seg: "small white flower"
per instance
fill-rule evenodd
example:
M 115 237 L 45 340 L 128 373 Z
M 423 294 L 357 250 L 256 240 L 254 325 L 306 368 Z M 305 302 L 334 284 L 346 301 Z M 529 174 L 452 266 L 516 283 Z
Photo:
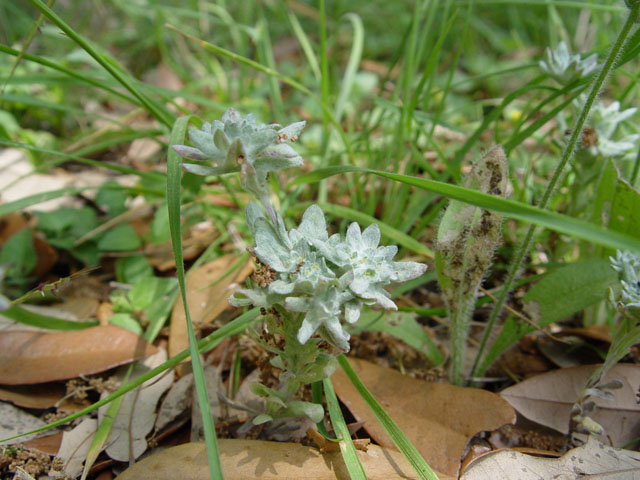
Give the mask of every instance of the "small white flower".
M 542 70 L 562 84 L 567 84 L 579 77 L 584 77 L 597 70 L 597 55 L 594 54 L 586 58 L 582 59 L 580 54 L 571 55 L 565 42 L 561 41 L 556 49 L 552 51 L 548 46 L 545 53 L 545 60 L 540 60 L 539 65 Z

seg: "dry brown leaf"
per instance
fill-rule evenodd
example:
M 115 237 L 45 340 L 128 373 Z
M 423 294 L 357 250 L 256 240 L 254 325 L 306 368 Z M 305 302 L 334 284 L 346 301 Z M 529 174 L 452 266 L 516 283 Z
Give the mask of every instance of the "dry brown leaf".
M 72 314 L 76 321 L 86 321 L 93 318 L 96 318 L 100 302 L 95 298 L 81 297 L 70 296 L 70 297 L 65 298 L 63 302 L 57 305 L 58 308 Z
M 158 350 L 142 338 L 128 330 L 112 325 L 87 328 L 82 330 L 48 333 L 33 331 L 20 331 L 0 332 L 0 384 L 17 385 L 41 383 L 72 378 L 82 375 L 97 373 L 153 354 Z
M 514 423 L 516 419 L 514 410 L 499 396 L 484 390 L 428 382 L 407 377 L 399 372 L 358 359 L 348 359 L 359 377 L 432 468 L 456 477 L 460 466 L 461 456 L 470 438 L 479 432 L 494 430 L 507 423 Z M 394 448 L 394 444 L 343 371 L 338 369 L 331 378 L 339 398 L 349 409 L 357 420 L 365 421 L 364 428 L 382 446 Z
M 64 385 L 57 383 L 43 383 L 45 384 L 6 386 L 0 387 L 0 400 L 4 401 L 8 401 L 18 406 L 22 407 L 38 409 L 44 409 L 52 407 L 64 397 L 66 393 Z
M 612 339 L 610 326 L 606 325 L 594 325 L 583 328 L 565 328 L 555 336 L 572 335 L 576 335 L 591 339 L 608 343 L 611 343 Z
M 249 480 L 253 479 L 268 480 L 346 480 L 350 478 L 340 453 L 322 454 L 316 449 L 295 443 L 273 442 L 251 440 L 219 439 L 220 456 L 226 480 Z M 117 477 L 117 480 L 173 480 L 177 478 L 184 480 L 209 480 L 209 470 L 204 443 L 188 443 L 167 449 L 144 459 L 130 467 Z M 369 480 L 393 480 L 415 478 L 416 474 L 405 459 L 399 452 L 371 445 L 366 452 L 358 451 L 358 455 Z M 440 480 L 455 480 L 451 476 L 438 474 Z
M 75 478 L 81 474 L 83 469 L 83 465 L 89 451 L 93 439 L 98 428 L 98 420 L 91 418 L 86 418 L 71 430 L 64 431 L 57 457 L 62 460 L 64 472 L 70 477 Z
M 585 445 L 571 450 L 559 458 L 542 458 L 508 450 L 501 450 L 484 455 L 473 462 L 461 476 L 461 480 L 529 480 L 552 479 L 575 480 L 587 478 L 594 480 L 631 480 L 640 478 L 640 453 L 626 450 L 619 450 L 604 445 L 591 436 Z
M 253 267 L 249 259 L 230 274 L 221 279 L 239 260 L 240 256 L 233 254 L 228 254 L 205 264 L 190 272 L 187 277 L 186 286 L 190 315 L 195 326 L 210 322 L 226 309 L 230 307 L 227 300 L 233 291 L 234 285 L 239 284 L 251 273 Z M 174 356 L 188 347 L 188 338 L 186 320 L 182 300 L 179 298 L 174 307 L 171 319 L 169 343 L 169 355 Z
M 35 450 L 50 455 L 57 455 L 62 441 L 63 436 L 63 432 L 58 432 L 58 433 L 35 439 L 27 441 L 22 444 L 25 448 Z
M 105 451 L 109 457 L 115 460 L 125 462 L 132 462 L 146 451 L 148 444 L 146 438 L 152 429 L 156 419 L 156 408 L 162 394 L 171 387 L 174 377 L 173 369 L 148 380 L 134 390 L 125 394 L 107 438 Z M 160 349 L 157 353 L 136 364 L 130 376 L 129 382 L 165 362 L 167 358 L 166 350 Z M 105 405 L 99 409 L 99 420 L 103 421 L 108 412 L 109 405 Z M 122 367 L 118 375 L 120 383 L 124 382 L 128 368 Z M 109 394 L 105 392 L 101 397 L 105 397 Z
M 596 366 L 589 365 L 556 370 L 530 378 L 501 392 L 501 396 L 505 399 L 524 416 L 531 420 L 554 429 L 564 434 L 568 434 L 571 408 Z M 614 402 L 593 398 L 598 408 L 589 416 L 604 427 L 606 434 L 610 436 L 615 446 L 621 446 L 640 436 L 640 406 L 636 402 L 635 394 L 640 383 L 640 365 L 618 364 L 605 375 L 603 382 L 615 379 L 622 380 L 623 388 L 611 391 L 615 396 Z

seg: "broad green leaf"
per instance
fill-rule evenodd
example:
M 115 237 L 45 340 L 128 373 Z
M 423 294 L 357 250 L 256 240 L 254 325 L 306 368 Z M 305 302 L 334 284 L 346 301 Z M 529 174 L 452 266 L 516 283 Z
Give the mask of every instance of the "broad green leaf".
M 610 266 L 609 261 L 605 259 L 596 259 L 588 261 L 566 265 L 551 272 L 530 289 L 522 300 L 524 313 L 528 315 L 539 327 L 544 327 L 554 322 L 561 321 L 589 306 L 605 299 L 608 288 L 616 284 L 618 279 L 617 274 Z M 507 349 L 519 339 L 535 330 L 532 326 L 510 315 L 486 357 L 483 361 L 479 371 L 483 371 Z
M 134 284 L 143 279 L 153 275 L 153 268 L 145 257 L 141 255 L 131 256 L 118 258 L 115 263 L 116 278 L 118 282 L 132 284 Z
M 607 226 L 609 222 L 613 200 L 614 200 L 619 177 L 618 171 L 612 159 L 607 160 L 599 179 L 595 197 L 592 203 L 592 213 L 591 215 L 593 224 Z
M 142 243 L 131 225 L 118 225 L 102 236 L 98 242 L 98 248 L 103 251 L 130 251 L 138 249 Z
M 36 265 L 37 259 L 31 231 L 28 227 L 13 235 L 7 240 L 0 250 L 0 266 L 5 266 L 7 279 L 11 280 L 15 282 L 24 283 L 26 278 L 32 272 Z
M 139 322 L 135 319 L 128 313 L 115 313 L 109 317 L 108 322 L 112 324 L 129 330 L 138 335 L 142 335 L 143 331 L 141 326 Z
M 125 203 L 128 196 L 123 190 L 113 188 L 114 186 L 118 187 L 117 183 L 113 181 L 104 183 L 97 193 L 95 201 L 99 205 L 104 208 L 109 217 L 114 217 L 126 211 Z
M 623 180 L 619 180 L 615 194 L 615 199 L 611 208 L 611 217 L 609 221 L 609 228 L 618 232 L 624 233 L 637 238 L 640 237 L 640 193 Z

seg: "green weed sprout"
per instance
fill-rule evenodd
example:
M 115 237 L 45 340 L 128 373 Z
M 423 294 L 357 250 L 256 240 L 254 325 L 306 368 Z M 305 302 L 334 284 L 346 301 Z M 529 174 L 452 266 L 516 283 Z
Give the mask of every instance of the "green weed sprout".
M 266 398 L 265 411 L 254 416 L 250 423 L 254 425 L 295 417 L 306 417 L 317 423 L 324 417 L 322 406 L 297 399 L 302 386 L 328 378 L 337 367 L 335 352 L 348 352 L 350 336 L 343 324 L 357 322 L 363 307 L 377 305 L 385 309 L 398 309 L 384 287 L 392 283 L 403 282 L 423 275 L 427 265 L 415 262 L 394 262 L 397 246 L 379 246 L 381 234 L 378 225 L 371 225 L 362 232 L 357 222 L 350 225 L 344 238 L 339 233 L 329 236 L 324 215 L 320 207 L 314 204 L 307 208 L 298 227 L 287 231 L 284 221 L 269 201 L 267 172 L 302 164 L 302 159 L 289 143 L 295 141 L 304 126 L 304 121 L 285 126 L 258 124 L 253 116 L 241 117 L 235 110 L 229 110 L 217 121 L 190 132 L 190 139 L 197 148 L 180 145 L 172 146 L 181 155 L 196 162 L 213 162 L 212 166 L 201 163 L 185 163 L 184 168 L 192 173 L 210 175 L 239 172 L 245 189 L 255 196 L 261 203 L 250 202 L 246 208 L 246 220 L 255 240 L 255 246 L 251 251 L 258 265 L 251 287 L 237 290 L 229 300 L 235 307 L 252 305 L 262 308 L 267 333 L 284 339 L 284 346 L 280 348 L 264 344 L 275 355 L 271 362 L 272 366 L 281 369 L 280 384 L 274 389 L 261 384 L 253 384 L 252 391 Z

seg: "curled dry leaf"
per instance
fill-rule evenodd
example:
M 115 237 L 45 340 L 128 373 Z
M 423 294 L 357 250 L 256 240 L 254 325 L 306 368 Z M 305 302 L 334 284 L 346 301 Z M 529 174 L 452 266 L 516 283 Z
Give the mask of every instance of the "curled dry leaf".
M 74 478 L 78 477 L 82 472 L 84 462 L 88 453 L 94 436 L 98 427 L 98 420 L 91 418 L 86 418 L 71 430 L 63 433 L 62 441 L 57 456 L 63 461 L 63 470 L 69 477 Z
M 233 286 L 242 282 L 251 272 L 253 267 L 249 259 L 228 275 L 229 270 L 237 264 L 241 257 L 237 255 L 229 254 L 207 263 L 188 273 L 186 281 L 186 286 L 189 309 L 192 321 L 195 325 L 199 325 L 210 322 L 226 309 L 230 308 L 228 299 L 233 291 Z M 172 313 L 170 330 L 169 349 L 170 356 L 174 356 L 188 347 L 188 338 L 185 315 L 182 300 L 179 298 L 175 305 Z
M 422 455 L 431 467 L 452 476 L 456 476 L 460 467 L 461 456 L 470 438 L 480 432 L 494 430 L 507 423 L 514 423 L 516 418 L 513 408 L 496 394 L 482 390 L 428 382 L 407 377 L 399 372 L 361 360 L 349 358 L 350 363 L 361 380 Z M 338 397 L 349 409 L 357 420 L 364 421 L 364 427 L 379 444 L 385 447 L 395 448 L 394 444 L 343 371 L 338 369 L 331 378 Z
M 640 478 L 640 453 L 626 450 L 620 450 L 604 445 L 591 436 L 585 445 L 571 450 L 559 458 L 540 458 L 509 450 L 501 450 L 487 454 L 474 461 L 461 476 L 461 480 L 529 480 L 552 479 L 575 480 L 587 478 L 595 480 L 630 480 Z
M 191 407 L 191 392 L 193 384 L 193 374 L 190 373 L 177 380 L 171 387 L 162 402 L 155 423 L 155 431 L 159 432 L 177 418 L 179 417 Z
M 568 434 L 571 409 L 596 366 L 590 365 L 555 370 L 526 380 L 501 392 L 501 396 L 505 399 L 520 413 L 528 419 L 556 430 L 564 434 Z M 640 380 L 640 365 L 618 364 L 612 368 L 604 378 L 603 383 L 615 379 L 622 381 L 622 388 L 611 391 L 616 398 L 612 403 L 593 397 L 598 408 L 589 416 L 603 427 L 615 446 L 621 446 L 640 436 L 640 407 L 635 396 Z
M 106 441 L 106 452 L 112 459 L 125 462 L 132 462 L 145 452 L 147 448 L 146 436 L 152 431 L 156 418 L 156 408 L 160 398 L 172 385 L 175 373 L 172 370 L 146 381 L 139 387 L 129 393 L 125 394 Z M 136 378 L 166 361 L 168 355 L 164 349 L 148 358 L 142 363 L 137 364 L 132 372 L 129 381 Z M 109 406 L 105 405 L 99 409 L 99 417 L 101 421 L 107 413 Z M 120 372 L 119 378 L 121 382 L 125 379 L 125 372 Z
M 97 373 L 153 354 L 158 350 L 142 338 L 128 330 L 111 325 L 87 328 L 83 330 L 59 332 L 16 331 L 0 332 L 0 384 L 15 385 L 41 383 L 72 378 L 82 375 Z
M 295 443 L 273 442 L 252 440 L 220 439 L 219 444 L 220 456 L 226 480 L 298 480 L 302 479 L 325 480 L 348 480 L 350 477 L 340 452 L 322 454 L 316 449 Z M 204 443 L 187 443 L 166 450 L 146 458 L 130 467 L 117 477 L 117 480 L 135 480 L 151 478 L 155 480 L 173 480 L 177 478 L 193 480 L 209 480 L 209 470 Z M 369 480 L 394 480 L 415 478 L 415 473 L 404 457 L 398 452 L 371 445 L 366 452 L 362 451 L 357 452 Z M 440 480 L 455 480 L 451 476 L 438 474 Z

